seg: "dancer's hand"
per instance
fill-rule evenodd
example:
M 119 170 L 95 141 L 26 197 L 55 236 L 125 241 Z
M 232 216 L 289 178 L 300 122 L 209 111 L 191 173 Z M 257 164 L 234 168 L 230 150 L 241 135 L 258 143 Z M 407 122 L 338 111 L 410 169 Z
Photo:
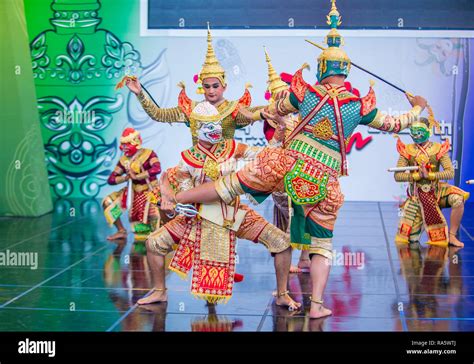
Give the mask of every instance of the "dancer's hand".
M 141 92 L 142 88 L 138 78 L 127 78 L 125 83 L 126 85 L 133 93 L 137 95 Z
M 161 201 L 160 208 L 168 217 L 175 215 L 175 205 L 173 199 L 171 199 L 166 195 L 162 195 Z
M 288 119 L 286 116 L 282 116 L 276 113 L 274 114 L 272 114 L 266 111 L 262 111 L 261 113 L 265 118 L 267 120 L 271 120 L 275 122 L 281 129 L 286 129 L 287 127 L 287 123 Z
M 290 91 L 288 90 L 284 90 L 279 92 L 275 95 L 274 100 L 277 100 L 285 98 L 290 95 Z
M 169 172 L 165 171 L 160 178 L 160 189 L 162 197 L 169 201 L 173 203 L 175 202 L 174 199 L 175 192 L 168 180 L 168 173 Z M 174 211 L 174 207 L 173 205 L 173 209 Z
M 421 178 L 425 179 L 429 179 L 428 178 L 429 175 L 425 165 L 422 165 L 419 169 L 420 174 Z
M 135 172 L 134 172 L 132 168 L 130 168 L 128 172 L 130 179 L 135 180 L 136 180 L 137 177 L 135 176 L 137 176 Z
M 426 108 L 427 104 L 427 100 L 421 96 L 412 96 L 408 94 L 405 95 L 412 106 L 412 107 L 416 106 L 420 106 L 422 109 Z
M 130 179 L 129 175 L 125 174 L 118 176 L 115 177 L 115 182 L 118 184 L 126 182 Z

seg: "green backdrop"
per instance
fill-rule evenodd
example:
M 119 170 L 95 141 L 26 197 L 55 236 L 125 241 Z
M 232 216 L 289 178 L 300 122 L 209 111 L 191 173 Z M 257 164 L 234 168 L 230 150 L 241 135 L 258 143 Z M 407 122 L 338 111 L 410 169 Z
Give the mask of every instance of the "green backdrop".
M 50 184 L 53 197 L 67 199 L 98 197 L 116 163 L 118 147 L 117 123 L 125 124 L 124 111 L 125 98 L 121 92 L 116 92 L 114 86 L 127 73 L 141 75 L 140 55 L 131 43 L 122 41 L 115 30 L 127 31 L 129 19 L 137 2 L 121 1 L 73 0 L 25 0 L 33 72 L 36 88 L 41 129 L 43 138 Z M 107 14 L 108 22 L 102 18 L 101 13 Z M 108 29 L 110 25 L 114 30 Z
M 0 5 L 1 20 L 0 25 L 0 42 L 1 106 L 1 121 L 2 129 L 0 133 L 1 151 L 0 182 L 0 216 L 39 216 L 52 210 L 52 205 L 47 173 L 45 166 L 45 156 L 41 137 L 33 75 L 29 47 L 29 42 L 24 12 L 24 5 L 22 0 L 1 0 Z

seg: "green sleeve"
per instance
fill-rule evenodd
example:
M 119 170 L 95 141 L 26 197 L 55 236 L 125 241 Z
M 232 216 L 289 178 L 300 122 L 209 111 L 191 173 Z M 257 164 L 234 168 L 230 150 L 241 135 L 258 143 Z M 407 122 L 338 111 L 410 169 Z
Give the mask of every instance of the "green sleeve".
M 360 124 L 365 125 L 367 125 L 371 123 L 374 119 L 378 111 L 378 109 L 376 108 L 373 110 L 368 114 L 362 117 Z
M 292 91 L 291 93 L 290 91 L 290 102 L 291 104 L 294 108 L 299 110 L 299 104 L 298 100 Z

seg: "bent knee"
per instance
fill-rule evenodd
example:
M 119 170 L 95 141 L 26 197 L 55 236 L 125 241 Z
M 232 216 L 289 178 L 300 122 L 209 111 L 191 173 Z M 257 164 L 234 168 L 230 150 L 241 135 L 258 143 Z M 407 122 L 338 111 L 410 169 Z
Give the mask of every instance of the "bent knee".
M 157 255 L 165 255 L 173 250 L 174 242 L 172 237 L 166 228 L 162 227 L 151 234 L 147 237 L 146 244 L 147 252 Z

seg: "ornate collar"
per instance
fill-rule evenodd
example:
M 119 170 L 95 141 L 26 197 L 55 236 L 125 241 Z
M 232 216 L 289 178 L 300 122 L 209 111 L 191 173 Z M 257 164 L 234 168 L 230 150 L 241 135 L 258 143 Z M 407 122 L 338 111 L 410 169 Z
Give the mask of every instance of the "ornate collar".
M 231 158 L 234 153 L 236 146 L 236 142 L 232 139 L 226 139 L 214 145 L 209 149 L 206 148 L 198 143 L 194 146 L 182 152 L 181 155 L 184 161 L 189 165 L 195 168 L 202 168 L 208 157 L 217 162 L 221 162 Z

